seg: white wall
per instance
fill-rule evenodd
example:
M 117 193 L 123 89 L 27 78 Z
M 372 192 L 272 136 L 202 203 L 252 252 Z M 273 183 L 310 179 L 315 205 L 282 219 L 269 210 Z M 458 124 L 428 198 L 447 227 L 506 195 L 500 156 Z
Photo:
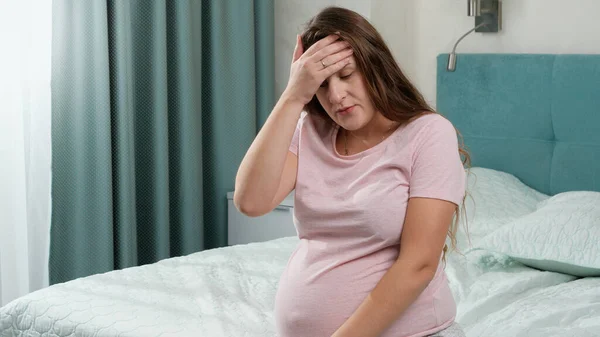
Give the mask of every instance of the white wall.
M 600 53 L 600 20 L 593 19 L 600 11 L 600 0 L 502 0 L 503 14 L 502 31 L 494 34 L 472 33 L 460 42 L 457 48 L 457 53 L 465 52 L 498 53 Z M 458 38 L 474 27 L 474 18 L 467 16 L 466 0 L 372 0 L 371 20 L 387 41 L 402 68 L 422 92 L 430 103 L 435 106 L 436 82 L 436 58 L 439 53 L 449 53 Z
M 435 106 L 436 58 L 439 53 L 448 53 L 458 38 L 474 26 L 474 19 L 467 16 L 466 0 L 309 0 L 275 0 L 276 72 L 276 98 L 286 86 L 289 73 L 289 62 L 293 51 L 295 34 L 300 31 L 301 25 L 324 6 L 333 4 L 351 8 L 367 17 L 380 32 L 392 50 L 402 69 L 422 92 L 430 103 Z M 471 33 L 458 45 L 457 53 L 471 52 L 500 53 L 600 53 L 600 21 L 594 17 L 600 12 L 600 0 L 503 0 L 503 30 L 496 34 Z

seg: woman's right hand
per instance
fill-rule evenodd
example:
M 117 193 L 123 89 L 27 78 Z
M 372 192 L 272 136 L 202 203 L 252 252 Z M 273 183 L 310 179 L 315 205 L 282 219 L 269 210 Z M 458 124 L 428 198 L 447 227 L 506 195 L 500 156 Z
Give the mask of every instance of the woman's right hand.
M 348 43 L 344 41 L 338 41 L 339 35 L 331 35 L 318 41 L 304 52 L 300 36 L 297 34 L 296 44 L 292 60 L 289 81 L 284 93 L 288 98 L 299 101 L 304 105 L 308 104 L 317 91 L 321 84 L 329 77 L 347 65 L 353 52 Z

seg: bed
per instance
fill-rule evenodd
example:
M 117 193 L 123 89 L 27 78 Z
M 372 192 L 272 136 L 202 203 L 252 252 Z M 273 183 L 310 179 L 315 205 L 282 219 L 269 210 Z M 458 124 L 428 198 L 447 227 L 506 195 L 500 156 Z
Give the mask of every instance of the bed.
M 446 268 L 451 288 L 458 304 L 457 319 L 469 337 L 497 337 L 600 336 L 600 150 L 600 55 L 585 55 L 459 54 L 456 72 L 445 72 L 446 55 L 438 55 L 437 90 L 437 107 L 461 132 L 474 161 L 468 176 L 469 196 L 465 207 L 470 235 L 459 234 L 459 251 L 448 255 Z M 294 237 L 283 237 L 271 241 L 226 247 L 164 260 L 153 264 L 95 275 L 48 287 L 18 299 L 0 309 L 0 336 L 211 336 L 274 336 L 273 301 L 279 277 L 298 239 Z

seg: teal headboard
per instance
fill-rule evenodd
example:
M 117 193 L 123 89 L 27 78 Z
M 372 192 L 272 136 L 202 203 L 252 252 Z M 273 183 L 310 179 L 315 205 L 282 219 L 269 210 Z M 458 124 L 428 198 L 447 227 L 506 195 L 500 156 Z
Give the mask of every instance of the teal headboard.
M 483 167 L 503 171 L 514 175 L 526 184 L 545 194 L 553 195 L 562 192 L 576 190 L 600 191 L 600 55 L 495 54 L 459 54 L 455 73 L 446 71 L 447 54 L 441 54 L 437 60 L 437 110 L 450 119 L 464 137 L 465 144 L 471 154 L 473 167 Z

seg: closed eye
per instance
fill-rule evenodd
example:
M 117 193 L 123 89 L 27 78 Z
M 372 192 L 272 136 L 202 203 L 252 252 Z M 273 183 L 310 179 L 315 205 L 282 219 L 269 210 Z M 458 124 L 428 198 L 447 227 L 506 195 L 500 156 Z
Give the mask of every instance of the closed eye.
M 348 78 L 354 73 L 349 73 L 349 74 L 342 76 L 341 76 L 338 78 L 344 79 Z M 322 82 L 320 86 L 321 88 L 326 87 L 327 87 L 327 80 L 326 80 Z

